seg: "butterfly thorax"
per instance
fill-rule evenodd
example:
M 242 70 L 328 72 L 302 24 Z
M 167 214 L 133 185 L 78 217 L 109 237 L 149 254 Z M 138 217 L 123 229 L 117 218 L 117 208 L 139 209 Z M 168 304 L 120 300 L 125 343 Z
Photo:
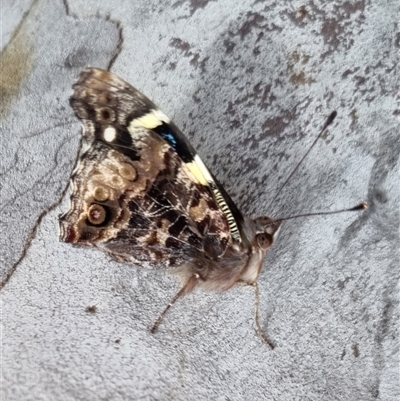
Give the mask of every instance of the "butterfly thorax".
M 223 255 L 213 259 L 203 257 L 194 259 L 177 270 L 182 282 L 186 282 L 191 275 L 198 275 L 199 279 L 198 284 L 208 290 L 226 291 L 238 282 L 251 282 L 256 281 L 263 265 L 266 253 L 273 243 L 280 226 L 280 222 L 275 222 L 270 218 L 265 216 L 254 219 L 246 217 L 244 221 L 242 233 L 246 235 L 247 242 L 230 241 Z M 189 287 L 187 293 L 193 288 Z M 245 242 L 247 246 L 243 245 Z

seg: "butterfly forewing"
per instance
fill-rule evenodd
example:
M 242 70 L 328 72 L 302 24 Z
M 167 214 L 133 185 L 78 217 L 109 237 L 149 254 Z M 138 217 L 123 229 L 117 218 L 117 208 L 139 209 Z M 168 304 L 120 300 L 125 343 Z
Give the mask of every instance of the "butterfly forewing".
M 162 112 L 142 94 L 119 78 L 105 71 L 93 69 L 83 71 L 75 87 L 70 103 L 82 123 L 84 139 L 88 142 L 88 150 L 82 155 L 77 169 L 72 176 L 73 191 L 70 210 L 60 218 L 62 241 L 83 245 L 95 245 L 105 250 L 117 259 L 153 265 L 177 266 L 195 258 L 217 259 L 224 254 L 227 246 L 232 240 L 228 215 L 221 208 L 212 189 L 198 171 L 191 164 L 197 155 L 183 136 Z

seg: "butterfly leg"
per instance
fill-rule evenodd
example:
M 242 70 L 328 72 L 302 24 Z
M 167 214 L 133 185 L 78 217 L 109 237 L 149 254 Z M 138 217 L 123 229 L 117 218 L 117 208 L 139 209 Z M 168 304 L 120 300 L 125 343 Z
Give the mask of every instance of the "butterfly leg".
M 255 302 L 254 305 L 255 309 L 254 310 L 254 318 L 256 326 L 256 330 L 259 336 L 264 343 L 268 345 L 271 349 L 275 349 L 275 346 L 267 337 L 264 333 L 261 327 L 259 320 L 259 293 L 258 282 L 256 281 L 238 281 L 239 284 L 252 286 L 254 289 Z
M 201 277 L 197 274 L 192 275 L 189 279 L 176 294 L 171 300 L 165 308 L 158 317 L 152 327 L 150 331 L 153 335 L 155 333 L 163 318 L 167 312 L 176 301 L 191 287 L 195 286 L 197 281 Z

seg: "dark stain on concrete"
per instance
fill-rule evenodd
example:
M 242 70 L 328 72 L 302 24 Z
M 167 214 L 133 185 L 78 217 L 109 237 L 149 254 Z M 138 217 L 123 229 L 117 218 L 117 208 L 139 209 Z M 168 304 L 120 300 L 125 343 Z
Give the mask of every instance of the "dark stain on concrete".
M 199 10 L 206 8 L 208 4 L 212 2 L 216 2 L 218 0 L 179 0 L 171 6 L 175 9 L 179 7 L 180 7 L 186 3 L 188 3 L 189 7 L 190 17 L 196 13 Z
M 352 347 L 353 355 L 357 358 L 358 358 L 360 354 L 359 349 L 357 344 L 353 344 Z
M 352 109 L 351 113 L 350 111 L 350 116 L 351 120 L 350 129 L 353 131 L 355 128 L 358 122 L 358 116 L 357 111 L 356 109 Z
M 337 283 L 338 288 L 342 290 L 344 289 L 346 284 L 350 281 L 350 277 L 347 277 L 343 280 L 338 280 Z
M 181 51 L 184 57 L 190 58 L 189 63 L 197 69 L 204 73 L 206 69 L 206 64 L 209 58 L 210 57 L 206 57 L 201 60 L 201 54 L 192 50 L 191 45 L 186 41 L 179 38 L 172 38 L 169 44 L 169 46 Z

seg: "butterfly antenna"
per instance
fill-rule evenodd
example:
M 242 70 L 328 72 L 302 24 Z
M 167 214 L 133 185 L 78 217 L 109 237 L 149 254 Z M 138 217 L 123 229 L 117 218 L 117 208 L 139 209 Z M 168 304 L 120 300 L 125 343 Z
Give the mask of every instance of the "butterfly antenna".
M 165 308 L 160 314 L 158 317 L 150 330 L 150 331 L 153 335 L 157 330 L 160 324 L 165 315 L 171 307 L 186 291 L 189 287 L 194 285 L 194 279 L 196 282 L 199 278 L 200 277 L 196 274 L 190 278 L 176 294 L 171 300 Z
M 304 217 L 323 215 L 327 215 L 336 214 L 340 213 L 364 210 L 368 209 L 368 204 L 365 202 L 363 202 L 358 205 L 354 207 L 346 209 L 334 210 L 335 211 L 317 212 L 313 212 L 291 216 L 280 218 L 275 219 L 271 225 L 280 222 L 292 219 Z
M 269 210 L 271 206 L 277 198 L 283 189 L 295 173 L 314 147 L 315 145 L 322 135 L 327 128 L 334 120 L 337 115 L 337 111 L 333 111 L 329 116 L 325 122 L 320 132 L 308 150 L 304 155 L 297 165 L 292 171 L 282 185 L 270 203 L 267 209 L 268 210 Z

